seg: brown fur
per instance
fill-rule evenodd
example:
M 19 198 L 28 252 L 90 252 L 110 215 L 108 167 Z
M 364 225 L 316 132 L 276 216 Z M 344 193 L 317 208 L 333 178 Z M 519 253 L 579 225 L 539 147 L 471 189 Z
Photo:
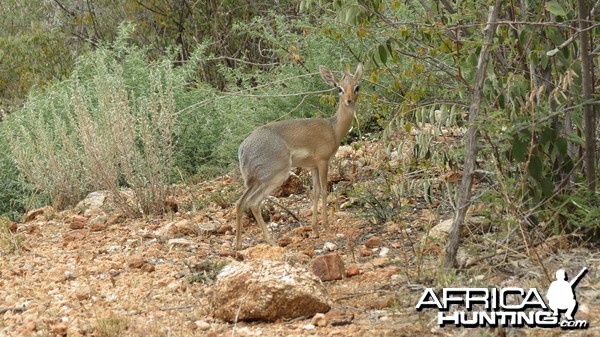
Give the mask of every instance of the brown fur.
M 312 118 L 280 121 L 267 124 L 256 129 L 241 143 L 238 153 L 241 172 L 247 189 L 236 204 L 236 249 L 241 249 L 241 219 L 244 207 L 249 207 L 261 229 L 267 242 L 275 244 L 261 215 L 260 207 L 263 200 L 286 180 L 292 167 L 304 167 L 312 169 L 313 191 L 313 210 L 312 223 L 314 236 L 318 237 L 317 217 L 319 196 L 322 198 L 322 222 L 326 231 L 330 232 L 327 216 L 327 177 L 329 160 L 336 152 L 342 140 L 350 129 L 355 110 L 355 105 L 358 95 L 357 89 L 364 68 L 359 64 L 354 75 L 344 72 L 341 81 L 326 67 L 320 66 L 321 76 L 326 83 L 334 87 L 341 88 L 339 106 L 335 115 L 329 118 Z

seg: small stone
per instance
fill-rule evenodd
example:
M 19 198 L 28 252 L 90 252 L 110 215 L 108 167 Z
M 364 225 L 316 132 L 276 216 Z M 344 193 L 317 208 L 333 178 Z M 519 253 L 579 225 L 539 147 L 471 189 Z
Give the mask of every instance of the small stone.
M 313 260 L 313 273 L 323 281 L 327 281 L 336 280 L 342 279 L 345 275 L 345 271 L 344 264 L 340 256 L 336 253 L 332 253 L 325 255 L 319 256 Z
M 308 325 L 304 325 L 303 328 L 305 330 L 313 330 L 315 329 L 315 325 L 311 324 L 306 324 Z
M 196 324 L 195 323 L 195 322 L 188 321 L 186 324 L 188 330 L 196 330 L 198 328 Z
M 69 226 L 69 228 L 74 230 L 83 229 L 85 227 L 85 223 L 83 222 L 72 222 Z
M 346 277 L 352 277 L 360 274 L 360 269 L 356 266 L 350 266 L 346 271 Z
M 82 285 L 76 289 L 74 294 L 76 298 L 80 301 L 87 300 L 91 298 L 91 287 L 90 289 L 89 285 Z
M 381 257 L 385 257 L 387 256 L 389 252 L 389 248 L 385 247 L 383 247 L 379 253 L 380 258 Z
M 167 285 L 167 289 L 171 291 L 171 292 L 175 292 L 180 290 L 184 290 L 184 286 L 183 285 L 180 281 L 176 280 L 174 280 Z
M 312 318 L 311 322 L 314 326 L 323 327 L 327 326 L 328 323 L 326 318 L 325 314 L 321 313 L 318 313 Z
M 323 251 L 328 252 L 332 252 L 336 250 L 337 250 L 337 245 L 334 243 L 330 242 L 326 242 L 323 247 Z
M 211 327 L 211 325 L 207 322 L 199 320 L 197 321 L 195 321 L 196 328 L 201 331 L 206 331 L 210 329 Z
M 65 244 L 70 242 L 79 241 L 83 240 L 88 233 L 88 231 L 86 230 L 76 230 L 66 234 L 63 238 L 63 243 L 65 243 Z
M 155 271 L 155 266 L 153 264 L 149 263 L 144 263 L 142 267 L 141 268 L 142 271 L 149 273 Z
M 359 248 L 359 252 L 362 258 L 363 257 L 367 257 L 372 255 L 372 251 L 371 251 L 365 247 L 361 247 Z
M 354 316 L 352 312 L 341 311 L 337 309 L 333 309 L 329 310 L 325 315 L 327 319 L 331 326 L 342 326 L 346 325 L 351 324 L 354 318 Z
M 300 217 L 303 218 L 307 218 L 311 216 L 312 216 L 313 212 L 311 209 L 304 209 L 299 212 Z
M 209 235 L 212 234 L 217 233 L 217 231 L 221 226 L 218 222 L 214 221 L 208 221 L 210 222 L 206 222 L 197 224 L 198 231 L 203 234 Z
M 47 279 L 51 282 L 61 282 L 65 281 L 68 277 L 65 267 L 61 266 L 56 266 L 48 271 Z
M 52 214 L 54 211 L 53 207 L 49 206 L 46 206 L 41 208 L 29 211 L 23 218 L 23 222 L 28 222 L 33 220 L 38 216 L 44 214 Z
M 216 231 L 217 234 L 226 234 L 227 232 L 232 233 L 233 231 L 233 229 L 231 225 L 226 224 L 217 228 Z
M 373 236 L 364 243 L 365 247 L 369 249 L 380 247 L 382 246 L 382 240 L 375 236 Z
M 80 210 L 95 209 L 100 209 L 104 204 L 104 202 L 107 196 L 107 191 L 96 191 L 88 194 L 85 199 L 81 201 L 77 204 L 76 209 Z
M 142 267 L 146 262 L 142 257 L 136 256 L 131 256 L 133 257 L 129 257 L 127 261 L 127 265 L 131 268 L 136 269 L 142 268 Z
M 374 258 L 371 262 L 372 265 L 376 267 L 382 267 L 388 264 L 389 262 L 388 258 L 386 257 L 376 257 L 378 258 Z
M 90 226 L 90 230 L 94 232 L 102 231 L 106 229 L 107 227 L 107 225 L 103 223 L 95 223 Z
M 85 223 L 89 220 L 87 218 L 81 215 L 75 215 L 71 217 L 71 222 L 81 222 Z

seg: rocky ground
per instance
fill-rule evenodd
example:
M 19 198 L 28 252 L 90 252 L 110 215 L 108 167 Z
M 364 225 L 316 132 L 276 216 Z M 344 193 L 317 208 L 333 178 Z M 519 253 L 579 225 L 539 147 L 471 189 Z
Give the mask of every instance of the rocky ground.
M 534 247 L 487 251 L 480 246 L 467 246 L 461 252 L 461 263 L 470 267 L 458 273 L 442 273 L 437 266 L 443 237 L 428 229 L 433 222 L 444 222 L 430 210 L 415 203 L 398 222 L 375 223 L 362 216 L 352 198 L 338 193 L 331 193 L 329 203 L 336 206 L 331 215 L 333 233 L 316 238 L 310 236 L 311 201 L 301 190 L 309 177 L 303 172 L 297 182 L 288 185 L 291 191 L 279 192 L 288 195 L 267 203 L 271 229 L 280 247 L 266 246 L 258 226 L 246 216 L 243 229 L 244 249 L 238 253 L 233 250 L 235 214 L 233 204 L 242 191 L 240 179 L 234 174 L 196 185 L 176 187 L 172 201 L 173 212 L 165 215 L 133 219 L 125 217 L 109 204 L 106 193 L 94 193 L 73 209 L 58 212 L 49 207 L 32 212 L 20 223 L 7 225 L 0 238 L 2 249 L 0 260 L 0 336 L 401 336 L 424 335 L 561 335 L 561 329 L 471 329 L 436 326 L 434 310 L 416 311 L 414 307 L 426 287 L 537 287 L 545 292 L 555 271 L 563 266 L 571 276 L 585 266 L 591 269 L 577 287 L 577 298 L 580 304 L 577 319 L 587 319 L 591 328 L 570 334 L 591 336 L 600 334 L 599 248 L 588 245 L 570 246 L 565 238 L 558 236 Z M 232 310 L 231 298 L 238 296 L 244 304 L 259 303 L 270 294 L 259 287 L 287 277 L 274 275 L 282 271 L 294 274 L 293 286 L 306 281 L 308 292 L 255 311 Z M 238 274 L 242 265 L 260 266 L 229 292 L 217 275 L 221 273 Z M 291 318 L 276 318 L 279 311 L 285 316 L 315 307 L 323 309 L 323 304 L 330 309 L 323 315 L 313 314 Z M 340 184 L 353 184 L 357 170 L 346 170 L 346 178 L 336 169 L 330 178 Z M 352 148 L 342 149 L 338 157 L 349 161 L 357 160 Z M 368 170 L 369 163 L 361 162 L 360 170 Z M 481 225 L 473 218 L 473 229 Z M 433 237 L 425 241 L 427 231 Z M 268 278 L 256 283 L 259 276 Z

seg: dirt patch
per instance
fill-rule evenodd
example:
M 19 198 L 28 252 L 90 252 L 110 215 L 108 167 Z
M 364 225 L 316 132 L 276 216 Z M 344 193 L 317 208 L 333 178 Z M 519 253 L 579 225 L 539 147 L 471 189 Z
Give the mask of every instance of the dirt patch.
M 0 259 L 0 335 L 6 336 L 381 336 L 510 334 L 541 336 L 561 333 L 560 329 L 468 329 L 452 327 L 440 328 L 436 323 L 436 313 L 432 311 L 417 312 L 414 308 L 425 287 L 535 287 L 546 290 L 557 268 L 589 267 L 590 271 L 577 287 L 577 298 L 581 307 L 576 317 L 588 320 L 590 328 L 574 335 L 597 335 L 600 330 L 600 281 L 597 268 L 600 254 L 597 246 L 570 247 L 559 238 L 560 245 L 545 244 L 513 251 L 501 249 L 481 251 L 481 246 L 463 245 L 462 254 L 471 257 L 469 269 L 454 273 L 444 272 L 438 269 L 440 246 L 423 239 L 434 221 L 429 210 L 416 203 L 409 203 L 400 220 L 376 223 L 362 215 L 361 206 L 341 191 L 330 193 L 329 204 L 336 207 L 330 214 L 332 233 L 313 238 L 309 224 L 312 204 L 306 193 L 278 199 L 279 206 L 272 206 L 270 231 L 282 247 L 265 247 L 262 234 L 253 220 L 244 222 L 243 234 L 245 251 L 233 252 L 235 214 L 234 203 L 242 190 L 240 181 L 234 177 L 226 176 L 199 186 L 179 186 L 175 197 L 178 212 L 156 217 L 110 221 L 94 228 L 73 209 L 47 216 L 42 213 L 17 226 L 16 234 L 22 239 L 21 250 L 3 254 Z M 228 323 L 213 317 L 209 303 L 218 269 L 234 261 L 269 259 L 310 267 L 313 257 L 336 252 L 342 259 L 347 271 L 343 279 L 323 283 L 333 308 L 323 316 L 280 320 L 273 323 L 243 322 Z M 361 178 L 361 171 L 352 166 L 342 174 L 334 172 L 343 181 Z M 214 224 L 215 231 L 197 230 L 207 223 Z M 363 162 L 360 166 L 366 172 L 372 170 Z M 307 181 L 307 175 L 300 173 L 300 179 Z

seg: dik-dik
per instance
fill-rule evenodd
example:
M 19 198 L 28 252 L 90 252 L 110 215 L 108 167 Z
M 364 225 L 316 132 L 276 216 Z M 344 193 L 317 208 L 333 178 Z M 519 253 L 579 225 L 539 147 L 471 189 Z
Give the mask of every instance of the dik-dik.
M 262 230 L 268 244 L 275 244 L 261 215 L 261 203 L 271 192 L 286 180 L 292 167 L 303 167 L 311 169 L 313 188 L 313 204 L 312 225 L 314 236 L 318 237 L 317 217 L 319 195 L 322 199 L 322 224 L 329 234 L 327 203 L 327 181 L 329 161 L 336 152 L 342 140 L 350 129 L 359 92 L 359 81 L 363 73 L 363 65 L 359 64 L 354 75 L 344 71 L 340 79 L 324 66 L 320 67 L 321 78 L 328 84 L 338 89 L 340 98 L 336 114 L 329 118 L 310 118 L 273 122 L 255 129 L 241 144 L 238 151 L 241 173 L 247 188 L 236 204 L 236 250 L 241 249 L 241 221 L 243 209 L 248 206 Z

